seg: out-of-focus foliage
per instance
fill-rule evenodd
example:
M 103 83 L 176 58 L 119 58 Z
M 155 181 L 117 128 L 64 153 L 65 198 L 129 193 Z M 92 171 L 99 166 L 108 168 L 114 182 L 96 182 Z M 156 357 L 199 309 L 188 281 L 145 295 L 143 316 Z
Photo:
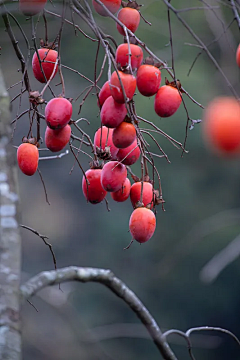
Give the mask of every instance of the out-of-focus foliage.
M 164 159 L 155 159 L 161 176 L 166 212 L 158 208 L 156 233 L 148 243 L 141 245 L 134 243 L 128 251 L 122 250 L 131 240 L 128 231 L 128 222 L 132 210 L 130 201 L 118 205 L 108 196 L 111 212 L 107 211 L 105 204 L 93 205 L 86 203 L 81 189 L 82 173 L 76 164 L 72 175 L 68 175 L 74 162 L 71 154 L 59 160 L 40 162 L 40 168 L 44 178 L 51 205 L 46 204 L 42 186 L 37 174 L 30 178 L 18 173 L 21 198 L 22 222 L 48 236 L 56 254 L 58 267 L 71 265 L 109 268 L 129 286 L 141 299 L 163 329 L 176 328 L 184 331 L 191 327 L 206 325 L 225 327 L 240 336 L 239 328 L 240 284 L 239 280 L 240 264 L 238 260 L 225 269 L 213 284 L 207 285 L 200 281 L 199 274 L 203 266 L 221 249 L 240 233 L 240 222 L 236 217 L 225 222 L 219 214 L 227 210 L 234 209 L 239 212 L 240 174 L 239 160 L 219 159 L 206 150 L 202 141 L 200 124 L 188 133 L 187 149 L 189 153 L 184 155 L 162 137 L 158 136 L 159 142 L 171 160 L 171 165 Z M 57 288 L 44 290 L 33 301 L 38 313 L 28 304 L 24 306 L 22 315 L 24 348 L 24 360 L 34 359 L 65 360 L 84 359 L 88 360 L 103 359 L 128 360 L 159 359 L 159 354 L 135 315 L 110 292 L 97 284 L 72 284 L 62 284 L 63 293 Z M 171 13 L 175 67 L 177 77 L 192 96 L 205 106 L 209 100 L 220 94 L 231 95 L 226 83 L 206 54 L 200 55 L 189 77 L 188 72 L 200 48 L 188 44 L 197 44 L 172 13 Z M 171 2 L 173 6 L 184 8 L 212 4 L 219 5 L 218 9 L 191 10 L 180 14 L 188 23 L 205 44 L 209 44 L 222 33 L 233 17 L 231 10 L 217 1 L 176 0 Z M 166 5 L 159 1 L 143 1 L 142 14 L 152 23 L 151 27 L 142 21 L 136 34 L 162 59 L 171 64 L 171 54 Z M 80 71 L 90 78 L 94 76 L 94 62 L 97 45 L 79 34 L 75 37 L 73 28 L 65 24 L 61 58 L 63 63 Z M 239 360 L 239 349 L 232 339 L 217 333 L 201 333 L 193 338 L 195 357 L 199 360 Z M 239 42 L 239 29 L 234 22 L 230 27 L 209 49 L 239 94 L 239 70 L 236 66 L 234 52 Z M 23 229 L 23 281 L 40 271 L 53 268 L 51 255 L 39 238 Z M 136 95 L 136 108 L 139 115 L 153 122 L 170 135 L 183 143 L 185 135 L 186 117 L 183 105 L 172 118 L 161 119 L 154 112 L 152 99 Z M 20 80 L 19 65 L 4 28 L 1 23 L 1 63 L 8 86 Z M 80 124 L 92 137 L 100 124 L 99 113 L 94 94 L 84 104 L 80 116 L 88 119 L 90 124 Z M 66 86 L 66 96 L 75 98 L 88 83 L 68 70 L 64 70 Z M 122 39 L 113 21 L 94 14 L 99 24 L 121 44 Z M 179 359 L 188 359 L 187 347 L 183 340 L 174 335 L 171 344 Z M 13 143 L 18 146 L 27 129 L 27 116 L 18 120 Z M 202 110 L 186 98 L 190 116 L 196 119 L 202 118 Z M 49 37 L 54 39 L 58 30 L 59 22 L 49 16 Z M 30 32 L 31 24 L 15 12 L 26 33 Z M 83 169 L 88 170 L 88 158 L 81 154 L 80 159 Z M 80 100 L 74 106 L 73 118 L 77 119 Z M 49 1 L 47 9 L 61 13 L 57 3 L 54 9 Z M 19 38 L 19 44 L 24 47 L 23 39 L 14 26 Z M 140 176 L 140 162 L 133 168 Z M 32 78 L 32 82 L 38 91 L 39 83 Z M 13 104 L 13 118 L 17 111 L 17 104 Z M 91 35 L 87 27 L 81 23 L 82 29 Z M 149 139 L 154 153 L 159 151 Z M 17 4 L 13 3 L 10 8 L 17 11 Z M 12 98 L 18 90 L 14 89 L 10 91 Z M 162 83 L 167 74 L 162 70 Z M 102 78 L 102 83 L 106 82 L 106 73 Z M 42 136 L 46 127 L 43 123 Z M 211 229 L 211 220 L 215 224 Z M 43 36 L 39 30 L 38 37 Z

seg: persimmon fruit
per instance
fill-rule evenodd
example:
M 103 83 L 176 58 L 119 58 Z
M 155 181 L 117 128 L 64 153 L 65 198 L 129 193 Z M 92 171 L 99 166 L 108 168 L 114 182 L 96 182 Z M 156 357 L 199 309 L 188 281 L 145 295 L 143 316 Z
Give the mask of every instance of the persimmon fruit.
M 102 2 L 112 14 L 115 14 L 119 9 L 121 5 L 121 0 L 101 0 Z M 108 16 L 108 15 L 104 8 L 95 1 L 93 0 L 92 3 L 94 8 L 96 12 L 102 16 Z
M 180 95 L 178 90 L 176 87 L 169 85 L 165 85 L 160 87 L 156 94 L 155 98 L 154 107 L 156 113 L 161 117 L 169 117 L 173 115 L 178 109 L 182 101 L 181 95 Z
M 102 124 L 106 126 L 106 127 L 113 128 L 117 127 L 124 119 L 127 114 L 127 110 L 124 104 L 117 103 L 113 98 L 112 96 L 111 96 L 106 99 L 101 109 L 100 115 Z
M 120 125 L 113 130 L 112 138 L 113 142 L 114 145 L 118 148 L 125 148 L 131 145 L 136 138 L 136 130 L 133 124 L 125 121 L 123 121 Z
M 130 61 L 132 69 L 134 70 L 138 69 L 141 65 L 143 60 L 143 52 L 140 46 L 134 44 L 130 44 L 131 57 L 129 54 L 129 48 L 127 43 L 125 43 L 119 45 L 116 51 L 115 60 L 117 64 L 124 68 L 128 66 L 129 62 L 129 55 L 130 57 Z
M 127 99 L 130 100 L 133 98 L 136 88 L 136 78 L 131 74 L 125 73 L 119 70 L 117 74 L 116 70 L 112 75 L 110 81 L 110 88 L 111 94 L 115 101 L 119 103 L 123 103 L 125 102 L 121 84 L 119 78 L 120 77 Z
M 97 204 L 101 202 L 105 197 L 107 193 L 103 188 L 101 184 L 101 177 L 102 169 L 90 169 L 85 172 L 85 176 L 83 176 L 82 181 L 82 190 L 86 200 L 93 204 Z M 88 181 L 88 185 L 86 179 L 86 177 Z
M 53 78 L 54 78 L 58 70 L 58 63 L 55 68 L 55 66 L 56 60 L 57 62 L 58 53 L 56 50 L 44 48 L 42 48 L 38 49 L 38 52 L 37 56 L 37 52 L 34 53 L 32 60 L 32 68 L 34 76 L 39 82 L 44 83 L 49 80 L 53 72 L 54 72 L 52 79 Z M 41 59 L 41 67 L 40 64 L 39 59 L 37 58 L 39 54 L 40 61 Z M 42 65 L 42 71 L 41 68 Z
M 53 152 L 57 152 L 62 150 L 68 143 L 70 139 L 71 133 L 71 129 L 70 125 L 67 124 L 64 128 L 55 130 L 52 129 L 47 126 L 45 133 L 45 143 L 48 149 Z
M 156 226 L 156 218 L 154 214 L 151 210 L 144 207 L 140 207 L 136 209 L 135 209 L 131 215 L 129 222 L 129 229 L 133 239 L 140 243 L 143 243 L 147 241 L 153 236 Z
M 18 165 L 21 171 L 26 175 L 31 176 L 37 171 L 39 158 L 39 153 L 38 149 L 35 145 L 28 143 L 22 143 L 18 148 L 17 153 L 17 157 Z
M 146 207 L 146 206 L 150 205 L 152 208 L 153 204 L 153 187 L 151 183 L 145 181 L 141 182 L 140 181 L 133 184 L 132 185 L 130 191 L 130 198 L 132 205 L 134 209 L 138 206 L 139 202 L 142 200 L 142 204 Z M 142 192 L 142 199 L 141 198 L 141 190 Z
M 137 139 L 135 139 L 131 145 L 125 148 L 119 149 L 117 156 L 118 161 L 126 165 L 132 165 L 139 159 L 141 152 L 139 147 L 137 144 Z
M 130 194 L 130 191 L 131 185 L 130 181 L 127 177 L 125 181 L 123 184 L 120 189 L 115 192 L 112 192 L 110 193 L 113 200 L 117 202 L 123 202 L 127 200 Z
M 97 130 L 94 136 L 94 146 L 96 150 L 96 146 L 104 151 L 106 147 L 110 147 L 110 151 L 112 160 L 116 160 L 116 156 L 118 151 L 118 149 L 113 143 L 112 137 L 113 131 L 113 129 L 112 128 L 108 128 L 105 126 L 103 126 Z
M 140 93 L 143 95 L 148 97 L 153 95 L 156 94 L 160 86 L 161 80 L 161 72 L 157 67 L 153 65 L 144 64 L 139 67 L 139 68 L 137 72 L 137 78 L 136 76 L 137 83 L 137 87 Z
M 60 129 L 67 125 L 71 118 L 72 114 L 72 103 L 65 98 L 59 97 L 58 98 L 54 98 L 49 101 L 46 106 L 45 111 L 45 118 L 48 126 L 52 129 Z
M 240 43 L 239 45 L 236 52 L 236 61 L 239 68 L 240 68 Z
M 140 15 L 138 10 L 133 8 L 127 7 L 125 7 L 120 10 L 117 16 L 120 21 L 131 31 L 134 33 L 135 33 L 139 25 L 140 19 Z M 117 23 L 117 29 L 121 35 L 125 36 L 125 32 L 122 26 Z
M 110 85 L 109 86 L 109 81 L 106 81 L 102 87 L 98 95 L 98 106 L 101 107 L 102 107 L 102 106 L 107 98 L 110 96 L 111 96 Z
M 47 1 L 48 0 L 19 0 L 19 9 L 24 15 L 29 16 L 33 16 L 39 14 L 43 9 Z
M 126 166 L 116 161 L 108 161 L 103 167 L 101 175 L 101 182 L 102 186 L 106 191 L 110 192 L 114 192 L 120 189 L 124 183 L 126 179 L 127 175 L 127 171 Z

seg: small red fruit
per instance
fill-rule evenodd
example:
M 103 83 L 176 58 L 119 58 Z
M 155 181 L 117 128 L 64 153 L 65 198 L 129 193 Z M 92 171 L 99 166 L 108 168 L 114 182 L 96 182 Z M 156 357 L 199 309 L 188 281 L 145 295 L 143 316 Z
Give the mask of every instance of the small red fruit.
M 102 87 L 98 95 L 98 106 L 101 107 L 102 107 L 102 106 L 107 98 L 110 96 L 111 96 L 110 85 L 109 86 L 109 81 L 106 81 Z
M 48 0 L 19 0 L 19 9 L 24 15 L 29 16 L 33 16 L 41 12 L 43 9 L 47 1 Z
M 240 155 L 240 104 L 238 100 L 232 97 L 218 97 L 209 103 L 204 113 L 203 122 L 203 135 L 205 140 L 208 145 L 213 151 L 219 155 L 226 155 L 231 156 Z
M 118 127 L 113 130 L 112 141 L 113 139 L 113 144 L 118 148 L 125 148 L 131 145 L 136 138 L 136 130 L 133 124 L 125 121 L 123 121 Z
M 102 124 L 106 126 L 106 127 L 113 128 L 117 127 L 124 119 L 127 114 L 127 110 L 124 104 L 117 103 L 113 98 L 112 96 L 111 96 L 107 98 L 102 107 L 100 115 Z
M 48 149 L 53 152 L 57 152 L 60 151 L 66 146 L 70 139 L 71 133 L 71 129 L 70 125 L 67 124 L 64 128 L 60 129 L 54 130 L 48 127 L 46 128 L 45 135 L 45 142 Z
M 116 51 L 115 59 L 117 64 L 118 64 L 122 67 L 124 67 L 128 66 L 129 60 L 129 50 L 128 45 L 129 44 L 126 43 L 119 45 Z M 134 44 L 130 44 L 131 57 L 131 66 L 133 70 L 138 69 L 142 63 L 143 59 L 143 52 L 140 46 Z
M 55 76 L 58 70 L 58 64 L 55 68 L 55 64 L 57 60 L 58 54 L 58 52 L 54 50 L 45 48 L 40 48 L 42 49 L 38 49 L 39 59 L 40 57 L 42 67 L 42 71 L 41 69 L 38 57 L 36 51 L 34 54 L 32 60 L 32 65 L 33 73 L 35 77 L 39 82 L 44 83 L 49 80 L 54 70 L 54 73 L 53 77 Z M 44 76 L 45 73 L 45 78 Z M 46 76 L 46 81 L 45 79 Z
M 154 107 L 157 114 L 162 117 L 168 117 L 172 115 L 176 112 L 180 105 L 182 101 L 182 99 L 177 88 L 170 85 L 165 85 L 161 87 L 160 88 L 155 97 Z
M 102 2 L 112 14 L 116 13 L 119 9 L 121 5 L 121 0 L 101 0 Z M 97 2 L 93 0 L 93 2 L 92 0 L 93 6 L 96 12 L 102 16 L 108 16 L 107 12 L 104 10 L 102 6 L 97 3 Z
M 131 186 L 130 193 L 130 198 L 134 209 L 135 209 L 141 199 L 141 191 L 143 185 L 142 198 L 142 202 L 145 207 L 151 204 L 151 208 L 153 205 L 153 187 L 151 183 L 147 182 L 136 182 Z
M 94 137 L 94 148 L 98 147 L 103 150 L 105 150 L 105 146 L 110 147 L 110 149 L 112 160 L 116 160 L 116 156 L 118 151 L 118 148 L 115 147 L 112 139 L 113 129 L 103 126 L 97 130 Z
M 101 177 L 102 169 L 90 169 L 85 172 L 86 178 L 83 175 L 82 182 L 82 190 L 86 200 L 93 204 L 96 204 L 101 202 L 105 197 L 107 193 L 103 188 L 101 184 Z M 89 183 L 87 186 L 86 177 Z
M 122 71 L 118 71 L 118 74 L 115 70 L 112 75 L 110 81 L 110 88 L 111 94 L 115 101 L 119 103 L 124 103 L 124 97 L 121 84 L 119 80 L 118 75 L 119 75 L 120 78 L 127 98 L 129 100 L 133 98 L 136 88 L 136 79 L 133 75 L 124 73 Z
M 141 152 L 139 147 L 137 144 L 137 139 L 135 139 L 133 143 L 129 146 L 123 149 L 119 149 L 117 156 L 118 161 L 126 165 L 132 165 L 139 159 Z
M 153 236 L 156 226 L 156 218 L 153 212 L 149 209 L 142 207 L 135 209 L 131 215 L 129 222 L 129 229 L 133 238 L 134 239 L 140 243 L 143 243 L 147 241 Z
M 127 170 L 125 166 L 126 165 L 121 164 L 116 161 L 111 161 L 107 163 L 103 166 L 103 167 L 101 175 L 101 182 L 102 186 L 106 191 L 110 192 L 114 192 L 120 189 L 124 183 L 126 179 L 127 175 Z
M 45 118 L 48 126 L 52 129 L 60 129 L 67 125 L 71 118 L 72 112 L 72 104 L 67 99 L 60 97 L 58 98 L 54 98 L 49 101 L 46 106 L 45 111 Z
M 130 192 L 131 184 L 129 179 L 127 177 L 124 183 L 121 188 L 117 191 L 116 192 L 112 192 L 110 193 L 113 200 L 117 202 L 123 202 L 127 200 L 129 196 Z
M 17 154 L 17 159 L 20 170 L 26 175 L 31 176 L 36 172 L 38 167 L 39 153 L 38 149 L 35 145 L 28 143 L 23 143 L 18 147 Z
M 140 93 L 145 96 L 152 96 L 157 93 L 158 90 L 161 82 L 161 72 L 156 66 L 152 65 L 145 64 L 140 66 L 137 73 L 137 86 Z
M 236 52 L 236 61 L 239 68 L 240 68 L 240 43 L 239 45 Z
M 134 33 L 137 29 L 139 25 L 140 19 L 140 15 L 138 10 L 129 7 L 125 7 L 120 10 L 117 17 L 126 27 Z M 117 25 L 117 29 L 121 35 L 125 36 L 125 32 L 123 28 L 118 23 Z

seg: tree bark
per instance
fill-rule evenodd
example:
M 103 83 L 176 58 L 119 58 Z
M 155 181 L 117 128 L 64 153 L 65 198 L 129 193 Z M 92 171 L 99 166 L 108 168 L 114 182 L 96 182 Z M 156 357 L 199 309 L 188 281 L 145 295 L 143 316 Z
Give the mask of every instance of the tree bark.
M 10 112 L 10 104 L 3 78 L 2 73 L 0 68 L 0 360 L 21 360 L 21 354 L 20 317 L 19 313 L 20 309 L 20 301 L 19 297 L 21 252 L 21 240 L 17 217 L 17 210 L 18 200 L 16 175 L 17 177 L 16 162 L 16 152 L 11 143 Z

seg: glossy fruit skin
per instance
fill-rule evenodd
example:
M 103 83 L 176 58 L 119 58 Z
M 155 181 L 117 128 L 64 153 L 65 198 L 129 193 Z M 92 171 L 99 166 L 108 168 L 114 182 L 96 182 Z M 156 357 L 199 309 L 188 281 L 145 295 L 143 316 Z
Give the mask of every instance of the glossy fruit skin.
M 67 125 L 71 118 L 72 112 L 72 105 L 67 99 L 59 97 L 60 98 L 54 98 L 49 101 L 46 106 L 45 111 L 45 118 L 48 126 L 52 129 L 60 129 Z
M 23 143 L 18 147 L 17 154 L 17 159 L 20 170 L 26 175 L 31 176 L 36 172 L 38 167 L 39 153 L 38 149 L 36 146 L 29 143 Z
M 33 16 L 41 12 L 43 9 L 47 1 L 48 0 L 19 0 L 19 9 L 24 15 L 29 16 Z
M 165 85 L 161 87 L 160 87 L 155 97 L 154 108 L 156 113 L 161 117 L 169 117 L 173 115 L 178 109 L 182 101 L 182 99 L 177 88 L 175 88 L 169 85 Z
M 89 182 L 88 186 L 86 181 L 85 176 L 83 176 L 82 181 L 82 190 L 86 200 L 93 204 L 97 204 L 101 202 L 105 197 L 107 193 L 103 188 L 101 184 L 101 177 L 102 169 L 90 169 L 85 172 L 85 174 Z
M 118 127 L 113 130 L 112 138 L 113 142 L 114 145 L 118 148 L 125 148 L 131 145 L 136 138 L 136 130 L 133 124 L 128 122 L 123 121 Z
M 129 196 L 130 192 L 131 184 L 129 179 L 127 177 L 124 183 L 121 188 L 117 191 L 116 192 L 112 192 L 110 193 L 113 200 L 117 202 L 123 202 L 127 200 Z
M 145 207 L 151 204 L 151 209 L 153 206 L 153 187 L 151 183 L 147 182 L 143 182 L 143 189 L 142 202 Z M 141 196 L 141 191 L 142 183 L 140 182 L 136 182 L 131 186 L 130 193 L 130 198 L 133 208 L 135 209 L 138 202 L 140 202 Z
M 148 97 L 153 95 L 156 94 L 160 86 L 161 80 L 161 71 L 156 67 L 152 65 L 150 65 L 144 64 L 139 67 L 137 74 L 137 85 L 139 92 L 143 95 Z
M 121 5 L 121 0 L 101 0 L 102 2 L 108 9 L 112 14 L 115 14 L 119 9 Z M 107 12 L 104 10 L 102 6 L 97 3 L 93 0 L 92 3 L 94 8 L 96 12 L 102 16 L 108 16 Z
M 50 49 L 42 48 L 37 50 L 39 51 L 38 52 L 39 56 L 42 61 L 42 67 L 44 74 L 42 73 L 40 65 L 38 58 L 37 53 L 35 52 L 32 59 L 32 65 L 33 73 L 35 77 L 39 82 L 44 83 L 46 82 L 45 77 L 46 77 L 47 80 L 49 80 L 53 72 L 54 71 L 54 74 L 53 79 L 56 74 L 58 70 L 58 65 L 56 66 L 55 70 L 55 72 L 54 69 L 56 61 L 58 56 L 58 52 L 54 50 Z
M 127 176 L 127 170 L 125 166 L 126 165 L 120 164 L 116 161 L 111 161 L 106 163 L 103 167 L 101 175 L 101 182 L 102 186 L 105 190 L 109 192 L 113 192 L 117 191 L 121 188 L 125 181 Z
M 48 127 L 46 128 L 45 135 L 45 143 L 48 149 L 53 152 L 57 152 L 62 150 L 68 143 L 70 139 L 71 133 L 71 129 L 70 125 L 67 124 L 64 128 L 60 129 L 54 130 Z
M 147 241 L 153 236 L 156 226 L 156 218 L 153 212 L 149 209 L 142 207 L 135 209 L 131 215 L 129 222 L 129 229 L 133 239 L 134 239 L 140 243 L 143 243 Z
M 117 156 L 118 161 L 126 165 L 133 165 L 139 158 L 141 153 L 140 150 L 139 146 L 137 146 L 137 140 L 135 139 L 133 143 L 129 146 L 128 147 L 123 149 L 119 149 Z
M 240 104 L 235 98 L 231 97 L 217 97 L 209 103 L 204 112 L 202 127 L 203 135 L 205 141 L 212 151 L 221 156 L 240 156 Z
M 140 19 L 140 15 L 138 10 L 132 8 L 126 7 L 120 10 L 117 17 L 126 27 L 134 33 L 137 29 L 139 25 Z M 121 35 L 125 36 L 125 32 L 123 28 L 118 24 L 117 25 L 117 29 Z
M 106 146 L 110 147 L 111 157 L 112 155 L 112 160 L 116 160 L 116 156 L 118 151 L 118 148 L 115 147 L 112 139 L 113 129 L 109 128 L 105 127 L 107 126 L 102 126 L 102 128 L 99 128 L 96 132 L 94 138 L 94 148 L 99 147 L 99 148 L 104 150 Z
M 120 81 L 119 80 L 118 75 L 120 76 L 125 92 L 126 96 L 129 100 L 133 98 L 136 88 L 136 79 L 133 75 L 129 74 L 126 74 L 121 71 L 118 71 L 118 74 L 115 70 L 112 75 L 110 81 L 110 88 L 111 94 L 115 101 L 119 103 L 124 103 L 124 97 Z
M 110 85 L 109 86 L 109 81 L 106 81 L 102 87 L 98 95 L 98 106 L 101 107 L 102 107 L 106 99 L 110 96 L 111 96 Z
M 240 43 L 239 45 L 236 52 L 236 61 L 239 68 L 240 68 Z
M 127 114 L 127 110 L 124 104 L 117 103 L 113 98 L 112 96 L 111 96 L 107 98 L 102 107 L 100 114 L 102 124 L 109 128 L 114 128 L 118 126 L 124 119 Z
M 115 59 L 116 63 L 120 65 L 121 67 L 125 67 L 128 66 L 128 62 L 129 58 L 128 54 L 129 54 L 128 44 L 124 43 L 119 45 L 116 51 Z M 141 66 L 143 59 L 143 52 L 140 46 L 134 44 L 130 44 L 131 56 L 131 65 L 133 70 L 137 69 Z

